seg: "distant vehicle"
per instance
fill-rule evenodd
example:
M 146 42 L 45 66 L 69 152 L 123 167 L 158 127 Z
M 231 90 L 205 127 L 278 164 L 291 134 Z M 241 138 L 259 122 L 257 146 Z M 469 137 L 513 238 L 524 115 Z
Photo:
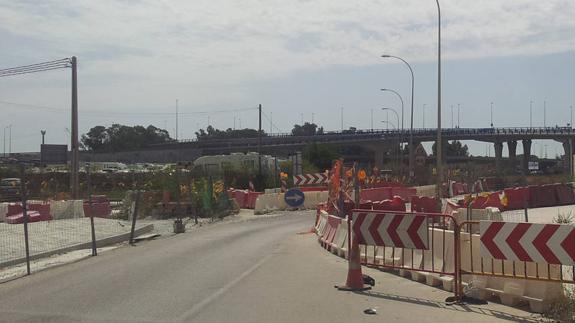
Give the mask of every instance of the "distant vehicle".
M 6 178 L 1 180 L 0 181 L 0 200 L 5 201 L 15 201 L 20 199 L 20 194 L 21 182 L 20 178 Z

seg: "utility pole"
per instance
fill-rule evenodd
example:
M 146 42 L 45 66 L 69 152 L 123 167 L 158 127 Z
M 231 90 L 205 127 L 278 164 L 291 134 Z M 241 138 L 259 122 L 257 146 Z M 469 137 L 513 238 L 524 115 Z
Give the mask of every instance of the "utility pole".
M 312 113 L 312 124 L 314 124 L 315 120 L 315 113 Z
M 273 121 L 272 123 L 273 117 L 273 112 L 270 112 L 270 131 L 269 133 L 271 134 L 273 130 L 272 128 L 273 126 Z
M 532 122 L 532 110 L 533 102 L 531 99 L 530 104 L 530 128 L 532 128 L 533 127 Z
M 570 106 L 570 127 L 573 128 L 573 106 Z
M 460 110 L 461 104 L 458 104 L 457 106 L 458 110 L 457 115 L 457 128 L 460 128 Z
M 423 109 L 422 107 L 423 113 L 423 129 L 425 129 L 425 112 L 426 104 L 423 104 Z
M 302 127 L 304 124 L 304 118 L 303 113 L 300 113 L 301 123 Z
M 258 141 L 258 170 L 259 178 L 261 181 L 262 171 L 261 148 L 262 140 L 262 106 L 263 105 L 259 104 L 258 109 L 259 114 Z
M 454 106 L 452 104 L 451 106 L 451 128 L 455 127 L 454 126 L 454 122 L 453 115 L 454 117 L 453 110 Z
M 11 156 L 12 140 L 12 125 L 9 125 L 9 154 L 7 155 Z
M 344 108 L 342 106 L 341 109 L 341 129 L 342 133 L 344 129 L 343 112 Z
M 493 102 L 491 102 L 490 110 L 491 120 L 491 127 L 493 127 Z
M 544 101 L 544 119 L 543 117 L 544 128 L 546 128 L 546 101 Z
M 371 111 L 371 130 L 373 133 L 373 127 L 374 129 L 373 124 L 373 109 L 371 109 L 370 113 Z
M 175 135 L 176 141 L 178 141 L 179 135 L 178 136 L 179 128 L 179 114 L 178 99 L 176 99 L 176 131 L 175 130 L 176 134 Z
M 72 128 L 71 137 L 71 177 L 70 175 L 71 183 L 71 191 L 72 199 L 79 199 L 79 153 L 78 130 L 78 112 L 77 71 L 77 59 L 74 55 L 71 59 L 72 77 L 72 111 L 71 130 Z

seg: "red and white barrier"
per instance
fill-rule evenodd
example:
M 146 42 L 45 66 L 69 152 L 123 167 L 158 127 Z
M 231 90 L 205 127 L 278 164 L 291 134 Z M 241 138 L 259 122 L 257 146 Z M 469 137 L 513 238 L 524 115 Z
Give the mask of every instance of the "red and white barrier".
M 353 232 L 357 237 L 359 244 L 378 246 L 386 246 L 413 249 L 428 249 L 427 222 L 426 216 L 402 213 L 365 213 L 361 212 L 353 214 L 352 228 Z
M 294 175 L 293 179 L 294 181 L 294 185 L 298 186 L 305 185 L 314 185 L 327 184 L 329 179 L 327 174 L 323 173 L 317 173 L 313 174 Z
M 575 228 L 569 225 L 496 222 L 480 221 L 481 251 L 482 256 L 497 259 L 543 263 L 574 266 L 575 264 Z

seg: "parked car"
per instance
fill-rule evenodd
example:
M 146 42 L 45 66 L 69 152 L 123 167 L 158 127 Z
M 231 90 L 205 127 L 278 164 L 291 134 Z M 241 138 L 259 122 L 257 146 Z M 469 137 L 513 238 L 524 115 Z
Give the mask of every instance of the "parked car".
M 0 180 L 0 201 L 12 201 L 19 200 L 20 198 L 21 182 L 20 178 L 5 178 Z

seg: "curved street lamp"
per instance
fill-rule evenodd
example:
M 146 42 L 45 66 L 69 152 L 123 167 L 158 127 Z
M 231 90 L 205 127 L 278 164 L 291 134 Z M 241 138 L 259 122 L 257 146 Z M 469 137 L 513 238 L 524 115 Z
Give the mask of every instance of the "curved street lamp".
M 398 150 L 396 153 L 396 159 L 395 163 L 399 170 L 401 169 L 400 164 L 400 152 L 401 150 L 398 146 Z M 384 120 L 380 121 L 385 124 L 391 125 L 394 130 L 398 130 L 397 126 L 393 123 L 389 121 Z M 398 115 L 396 111 L 392 109 L 388 108 L 384 108 L 381 110 L 389 110 L 393 111 Z M 395 149 L 391 150 L 394 151 Z M 398 123 L 399 125 L 399 122 Z
M 414 158 L 413 139 L 413 128 L 414 106 L 414 75 L 413 70 L 409 63 L 402 58 L 397 56 L 391 55 L 382 55 L 381 58 L 393 58 L 401 60 L 409 68 L 411 75 L 411 108 L 410 127 L 409 150 L 409 174 L 410 180 L 413 180 L 414 174 L 414 163 L 413 156 Z
M 404 125 L 404 102 L 402 96 L 396 91 L 392 89 L 383 88 L 381 91 L 385 91 L 393 93 L 400 99 L 401 103 L 401 129 L 403 133 Z M 398 121 L 398 125 L 399 127 L 399 123 Z M 397 112 L 396 113 L 397 115 Z

